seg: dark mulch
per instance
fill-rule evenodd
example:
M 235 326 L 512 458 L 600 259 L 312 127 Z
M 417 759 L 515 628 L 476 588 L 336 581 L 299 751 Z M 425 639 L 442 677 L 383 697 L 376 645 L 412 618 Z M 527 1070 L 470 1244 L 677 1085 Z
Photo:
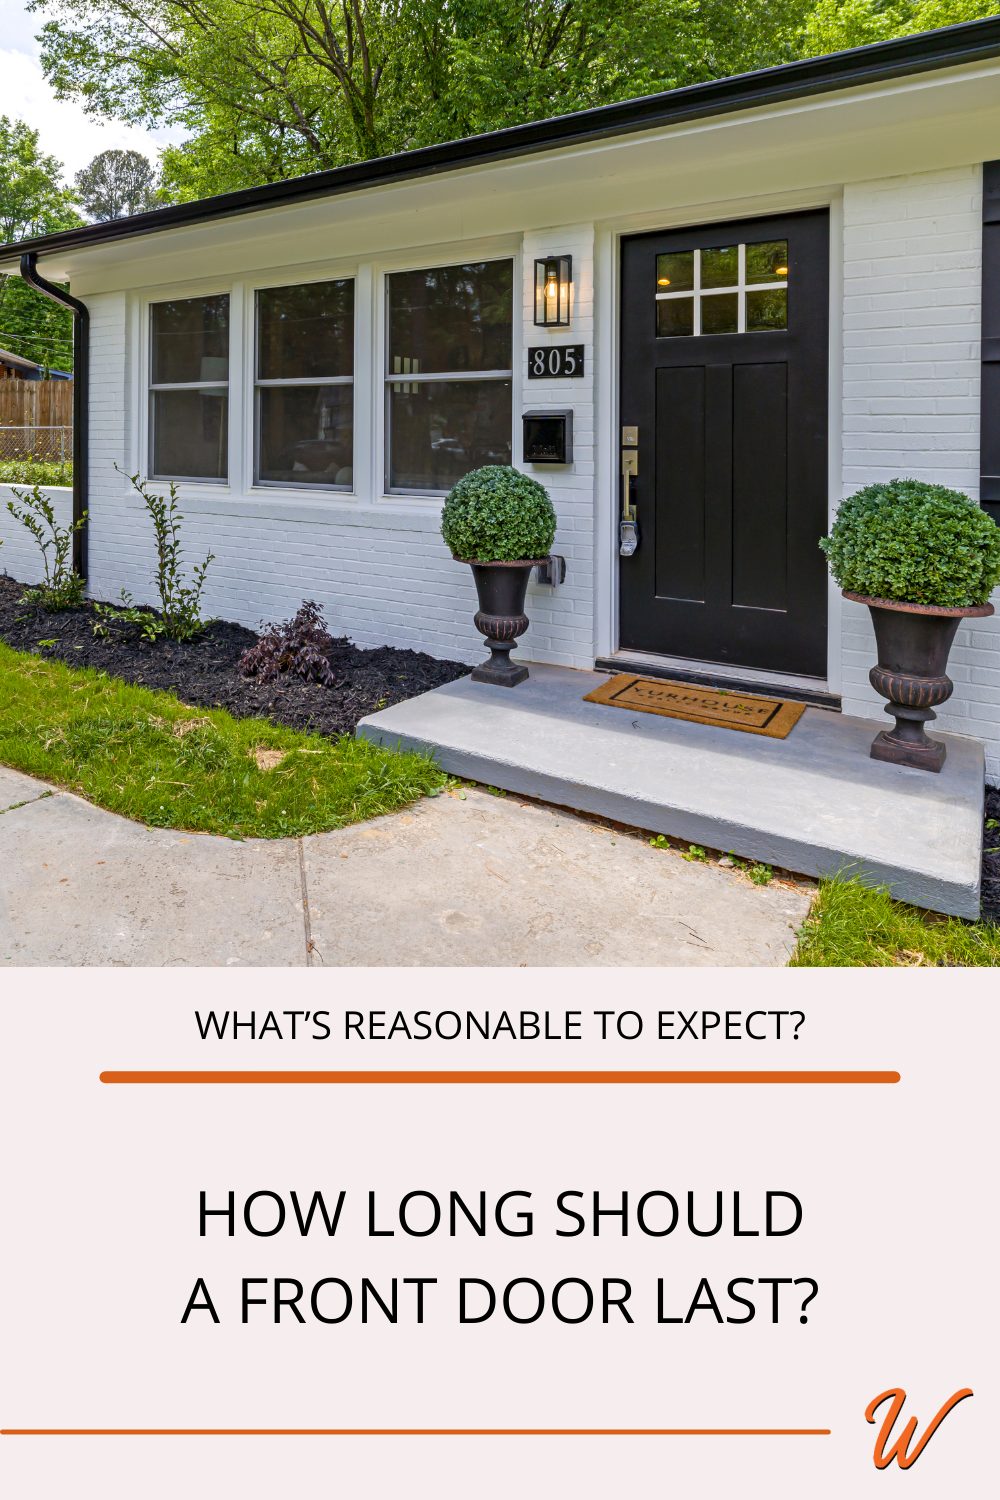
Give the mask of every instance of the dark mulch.
M 984 844 L 982 893 L 982 915 L 1000 926 L 1000 789 L 986 787 L 986 826 Z
M 214 621 L 198 641 L 184 644 L 167 641 L 143 642 L 136 629 L 113 641 L 93 636 L 93 606 L 53 614 L 21 603 L 24 585 L 0 574 L 0 638 L 13 648 L 95 669 L 150 688 L 173 690 L 186 704 L 225 709 L 236 717 L 267 717 L 290 727 L 330 735 L 353 732 L 359 720 L 371 713 L 468 674 L 467 664 L 437 660 L 423 653 L 386 647 L 362 651 L 344 637 L 336 638 L 328 659 L 339 684 L 332 688 L 286 676 L 269 683 L 243 678 L 235 668 L 241 654 L 258 639 L 255 632 L 231 622 Z M 1000 789 L 986 788 L 986 819 L 999 821 L 986 831 L 983 865 L 983 916 L 1000 923 Z
M 265 683 L 242 677 L 236 669 L 241 654 L 258 639 L 256 633 L 232 622 L 214 621 L 197 641 L 182 644 L 164 640 L 144 642 L 136 628 L 113 640 L 94 637 L 92 605 L 56 614 L 21 604 L 24 585 L 0 575 L 0 638 L 13 648 L 91 668 L 145 687 L 174 691 L 186 704 L 225 709 L 235 717 L 266 717 L 293 728 L 332 736 L 353 732 L 359 720 L 380 707 L 392 705 L 467 674 L 470 667 L 460 662 L 438 660 L 417 651 L 384 647 L 363 651 L 344 637 L 336 638 L 328 658 L 339 685 L 333 688 L 287 676 Z

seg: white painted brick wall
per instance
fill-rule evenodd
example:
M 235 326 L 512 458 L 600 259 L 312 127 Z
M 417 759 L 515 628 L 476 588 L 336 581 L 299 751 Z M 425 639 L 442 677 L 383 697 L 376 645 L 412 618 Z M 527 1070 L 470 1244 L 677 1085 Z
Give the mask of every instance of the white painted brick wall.
M 943 483 L 978 497 L 979 448 L 981 265 L 981 167 L 974 166 L 847 186 L 844 198 L 844 280 L 843 495 L 871 482 L 906 475 Z M 988 778 L 1000 783 L 1000 616 L 962 625 L 948 665 L 956 692 L 937 718 L 941 728 L 978 737 L 986 742 Z M 881 700 L 870 687 L 867 674 L 874 660 L 874 639 L 867 609 L 845 602 L 842 629 L 843 710 L 884 719 Z
M 23 492 L 28 486 L 0 485 L 0 572 L 27 584 L 34 584 L 42 581 L 43 569 L 38 545 L 21 524 L 12 519 L 7 509 L 8 500 L 13 498 L 14 488 Z M 49 488 L 44 491 L 52 502 L 58 524 L 68 525 L 72 517 L 72 492 L 68 489 Z
M 975 494 L 978 476 L 981 171 L 969 167 L 847 186 L 844 197 L 844 275 L 843 493 L 901 473 L 933 478 Z M 185 548 L 190 561 L 215 551 L 205 602 L 208 613 L 252 624 L 289 616 L 305 596 L 318 599 L 334 629 L 348 633 L 360 646 L 391 644 L 474 662 L 483 652 L 472 622 L 476 599 L 469 571 L 453 562 L 443 546 L 431 507 L 332 507 L 328 514 L 293 518 L 278 497 L 270 514 L 234 495 L 225 506 L 200 500 L 186 505 Z M 523 381 L 520 406 L 515 400 L 515 462 L 520 462 L 520 407 L 574 408 L 574 463 L 565 469 L 529 468 L 550 488 L 560 520 L 554 549 L 567 557 L 567 583 L 559 589 L 530 586 L 531 627 L 521 646 L 525 658 L 582 667 L 591 666 L 594 651 L 595 499 L 593 230 L 589 223 L 524 236 L 522 346 L 549 342 L 584 343 L 587 373 L 582 381 Z M 150 600 L 153 556 L 147 519 L 113 466 L 125 463 L 130 451 L 126 299 L 118 293 L 92 297 L 91 594 L 114 599 L 124 586 L 139 600 Z M 1000 782 L 1000 623 L 997 618 L 961 629 L 950 661 L 956 692 L 939 719 L 941 727 L 985 740 L 990 779 Z M 880 719 L 882 702 L 867 684 L 875 647 L 866 610 L 845 604 L 841 636 L 844 709 Z M 534 256 L 556 252 L 574 255 L 574 303 L 572 328 L 548 333 L 533 326 Z M 0 507 L 0 569 L 27 580 L 37 576 L 29 541 Z
M 263 620 L 289 617 L 305 597 L 318 600 L 333 630 L 346 633 L 360 646 L 395 645 L 468 661 L 482 659 L 482 641 L 472 624 L 477 602 L 469 569 L 454 562 L 441 540 L 436 512 L 427 506 L 362 507 L 332 506 L 327 519 L 318 505 L 310 519 L 291 518 L 279 497 L 268 515 L 256 503 L 241 509 L 238 495 L 215 505 L 202 497 L 182 504 L 184 553 L 190 562 L 215 552 L 204 600 L 207 613 L 255 626 Z M 531 626 L 520 647 L 525 658 L 575 666 L 592 666 L 594 627 L 593 229 L 587 225 L 526 240 L 523 259 L 522 346 L 555 341 L 585 344 L 586 377 L 575 381 L 523 381 L 521 406 L 575 408 L 574 463 L 565 467 L 525 466 L 550 489 L 559 521 L 554 550 L 567 557 L 567 582 L 556 589 L 531 583 L 528 604 Z M 149 524 L 138 501 L 113 466 L 127 466 L 130 451 L 127 305 L 123 294 L 104 294 L 87 299 L 91 314 L 92 372 L 90 463 L 90 595 L 115 600 L 124 587 L 139 601 L 152 601 L 153 554 Z M 553 335 L 533 324 L 534 256 L 556 251 L 574 256 L 573 326 Z M 0 565 L 15 577 L 31 577 L 32 554 L 19 540 L 0 550 Z M 520 466 L 520 407 L 515 399 L 514 461 Z M 0 515 L 0 536 L 10 535 L 10 519 Z

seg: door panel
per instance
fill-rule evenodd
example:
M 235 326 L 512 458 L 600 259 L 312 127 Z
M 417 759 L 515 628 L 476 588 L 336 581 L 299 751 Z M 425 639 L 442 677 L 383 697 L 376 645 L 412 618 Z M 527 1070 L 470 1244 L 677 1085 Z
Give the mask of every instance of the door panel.
M 656 595 L 676 600 L 703 601 L 705 595 L 704 444 L 687 442 L 687 435 L 705 427 L 705 370 L 698 367 L 656 370 L 656 486 L 664 524 L 656 531 Z
M 733 370 L 732 453 L 733 518 L 732 522 L 733 605 L 781 611 L 788 608 L 786 547 L 774 545 L 773 538 L 787 536 L 788 518 L 787 472 L 787 431 L 788 369 L 786 363 L 736 365 Z
M 620 560 L 620 644 L 624 648 L 819 677 L 826 673 L 826 567 L 817 544 L 827 522 L 828 219 L 825 211 L 632 237 L 622 247 L 621 423 L 639 427 L 639 471 L 632 483 L 642 542 L 633 557 Z

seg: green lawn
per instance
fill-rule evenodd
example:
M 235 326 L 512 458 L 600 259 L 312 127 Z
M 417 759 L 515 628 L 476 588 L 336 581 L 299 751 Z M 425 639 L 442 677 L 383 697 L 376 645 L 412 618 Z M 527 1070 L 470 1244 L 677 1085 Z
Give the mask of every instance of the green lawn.
M 236 720 L 224 711 L 187 707 L 172 694 L 129 685 L 88 669 L 74 669 L 15 651 L 0 643 L 0 763 L 71 790 L 103 807 L 150 826 L 216 833 L 236 838 L 297 836 L 327 830 L 396 810 L 442 787 L 447 779 L 428 757 L 391 751 L 346 737 L 336 741 L 283 728 L 262 720 Z
M 815 904 L 800 933 L 799 945 L 790 965 L 805 967 L 846 966 L 897 966 L 922 964 L 933 966 L 1000 966 L 1000 927 L 938 916 L 892 900 L 884 891 L 868 889 L 853 881 L 823 880 L 820 884 Z

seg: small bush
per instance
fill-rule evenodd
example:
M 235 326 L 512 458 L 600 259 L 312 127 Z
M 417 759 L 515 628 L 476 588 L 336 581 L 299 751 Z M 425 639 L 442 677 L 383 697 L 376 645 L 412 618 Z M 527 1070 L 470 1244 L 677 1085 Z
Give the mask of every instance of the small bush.
M 1000 579 L 1000 528 L 970 498 L 958 491 L 912 479 L 897 479 L 865 487 L 842 503 L 830 535 L 819 542 L 837 582 L 844 590 L 872 597 L 939 607 L 968 607 L 985 603 Z
M 181 527 L 183 518 L 179 509 L 176 485 L 171 482 L 169 486 L 169 498 L 151 491 L 145 481 L 136 474 L 128 476 L 133 487 L 143 501 L 153 526 L 157 558 L 156 577 L 162 623 L 162 634 L 176 641 L 189 641 L 201 634 L 206 623 L 201 614 L 201 599 L 209 566 L 215 555 L 209 552 L 203 562 L 193 567 L 190 582 L 185 582 L 182 567 Z
M 28 589 L 23 596 L 24 601 L 51 611 L 69 609 L 81 604 L 84 597 L 85 582 L 72 566 L 72 537 L 86 525 L 86 514 L 65 528 L 57 522 L 52 503 L 36 482 L 29 491 L 13 490 L 14 498 L 7 501 L 7 510 L 33 537 L 41 552 L 44 576 L 42 584 Z
M 542 485 L 510 467 L 487 466 L 470 472 L 456 484 L 446 499 L 442 514 L 441 528 L 444 541 L 457 558 L 470 561 L 503 562 L 546 558 L 555 536 L 556 516 L 549 496 Z
M 48 487 L 71 487 L 73 482 L 73 467 L 72 462 L 47 461 L 29 458 L 18 460 L 0 460 L 0 484 L 21 484 L 32 485 L 37 484 Z
M 152 643 L 166 634 L 165 621 L 149 607 L 136 605 L 131 595 L 123 588 L 118 606 L 98 602 L 93 605 L 93 619 L 92 632 L 95 638 L 116 640 L 126 638 L 133 628 L 143 640 Z
M 337 686 L 338 680 L 329 665 L 328 654 L 333 644 L 320 609 L 316 601 L 305 601 L 291 621 L 266 626 L 258 641 L 241 656 L 238 666 L 243 675 L 267 682 L 282 674 L 290 674 L 309 682 L 316 682 L 329 687 Z

